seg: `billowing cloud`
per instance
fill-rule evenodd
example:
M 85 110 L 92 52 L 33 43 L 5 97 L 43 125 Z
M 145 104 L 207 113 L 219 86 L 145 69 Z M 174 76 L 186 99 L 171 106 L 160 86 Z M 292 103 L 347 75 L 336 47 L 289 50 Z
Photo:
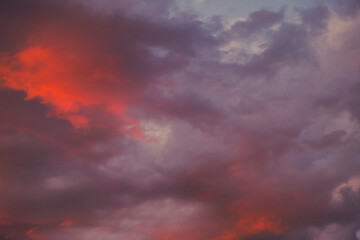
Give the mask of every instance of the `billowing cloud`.
M 276 10 L 260 9 L 243 18 L 227 22 L 219 16 L 206 20 L 179 8 L 176 1 L 102 1 L 14 0 L 0 2 L 0 160 L 0 239 L 9 240 L 49 239 L 54 240 L 119 240 L 265 240 L 351 240 L 359 238 L 360 224 L 359 138 L 360 122 L 359 100 L 360 60 L 359 29 L 360 15 L 356 1 L 331 1 L 287 14 L 288 8 Z

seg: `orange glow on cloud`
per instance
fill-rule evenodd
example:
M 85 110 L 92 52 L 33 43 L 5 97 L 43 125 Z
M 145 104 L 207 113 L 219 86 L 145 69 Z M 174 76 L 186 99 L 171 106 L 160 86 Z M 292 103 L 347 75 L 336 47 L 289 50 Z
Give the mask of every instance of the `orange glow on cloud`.
M 27 237 L 31 238 L 32 239 L 42 239 L 41 235 L 38 233 L 38 228 L 33 228 L 29 230 L 26 232 Z
M 74 225 L 75 225 L 76 221 L 74 219 L 68 218 L 64 220 L 60 225 L 62 227 L 70 227 Z
M 10 89 L 26 91 L 28 99 L 40 98 L 43 103 L 52 105 L 55 109 L 53 113 L 58 117 L 66 119 L 70 121 L 75 128 L 87 128 L 89 120 L 86 115 L 81 113 L 81 109 L 85 107 L 106 105 L 107 110 L 120 115 L 126 108 L 126 104 L 121 92 L 117 94 L 113 93 L 112 85 L 118 86 L 119 82 L 125 85 L 128 81 L 119 71 L 114 59 L 110 57 L 103 57 L 103 59 L 92 59 L 81 53 L 71 53 L 53 48 L 31 47 L 20 52 L 12 57 L 3 57 L 1 61 L 0 74 L 4 80 L 4 85 Z
M 152 233 L 151 235 L 157 240 L 180 240 L 178 239 L 187 240 L 195 240 L 199 239 L 198 236 L 199 235 L 195 232 L 191 233 L 184 234 L 186 233 L 179 234 L 181 233 L 175 233 L 171 231 L 159 230 L 155 230 L 157 231 L 152 231 Z
M 260 232 L 265 231 L 271 232 L 275 234 L 280 234 L 282 231 L 281 227 L 281 223 L 279 220 L 275 220 L 265 216 L 258 217 L 260 218 L 251 217 L 243 219 L 237 222 L 237 229 L 238 229 L 244 232 L 249 235 L 252 235 Z
M 234 228 L 230 230 L 224 232 L 224 234 L 219 237 L 213 240 L 236 240 L 242 237 L 247 236 L 255 235 L 264 232 L 269 232 L 275 234 L 281 234 L 283 231 L 281 221 L 277 220 L 277 219 L 266 216 L 256 216 L 248 215 L 238 220 Z

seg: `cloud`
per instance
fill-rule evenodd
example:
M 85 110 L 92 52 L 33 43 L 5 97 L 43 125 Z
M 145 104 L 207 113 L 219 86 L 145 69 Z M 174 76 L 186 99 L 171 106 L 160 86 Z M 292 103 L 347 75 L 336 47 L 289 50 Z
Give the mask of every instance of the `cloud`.
M 332 193 L 332 200 L 335 202 L 339 202 L 343 201 L 343 196 L 342 192 L 347 189 L 355 193 L 356 192 L 360 190 L 360 177 L 352 177 L 348 182 L 344 183 L 341 184 L 334 189 Z
M 340 1 L 336 0 L 335 3 L 336 5 L 337 3 L 337 10 L 338 10 L 340 14 L 342 14 L 346 16 L 353 16 L 357 14 L 360 6 L 358 1 L 354 0 L 350 0 Z
M 120 239 L 153 240 L 254 240 L 355 239 L 359 227 L 358 180 L 359 164 L 359 111 L 357 102 L 359 94 L 359 16 L 356 11 L 346 12 L 351 0 L 333 9 L 325 5 L 298 10 L 296 18 L 288 18 L 284 8 L 278 11 L 260 10 L 249 14 L 248 18 L 230 24 L 219 18 L 207 21 L 180 11 L 174 1 L 99 1 L 15 0 L 0 2 L 0 32 L 4 36 L 0 41 L 0 195 L 0 239 L 21 240 L 41 239 L 64 240 Z
M 233 33 L 237 33 L 240 37 L 243 36 L 248 36 L 255 32 L 256 32 L 267 29 L 277 23 L 281 22 L 284 18 L 284 14 L 283 10 L 282 10 L 278 12 L 274 12 L 266 10 L 261 10 L 259 11 L 253 12 L 250 14 L 248 19 L 244 21 L 240 21 L 242 20 L 236 22 L 231 26 L 231 30 Z

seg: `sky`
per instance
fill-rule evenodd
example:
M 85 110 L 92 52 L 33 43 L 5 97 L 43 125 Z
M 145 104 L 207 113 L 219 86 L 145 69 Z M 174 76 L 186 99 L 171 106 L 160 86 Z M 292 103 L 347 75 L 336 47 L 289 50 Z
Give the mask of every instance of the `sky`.
M 356 0 L 290 1 L 208 0 L 0 0 L 0 240 L 360 240 L 360 2 Z
M 198 17 L 206 18 L 210 18 L 219 15 L 229 21 L 230 20 L 240 18 L 244 18 L 248 17 L 249 13 L 262 9 L 265 9 L 275 11 L 283 7 L 289 10 L 286 14 L 291 14 L 295 8 L 301 8 L 313 6 L 321 3 L 320 0 L 301 0 L 303 1 L 295 0 L 220 0 L 175 0 L 178 6 L 184 10 L 189 11 L 193 11 L 197 13 Z

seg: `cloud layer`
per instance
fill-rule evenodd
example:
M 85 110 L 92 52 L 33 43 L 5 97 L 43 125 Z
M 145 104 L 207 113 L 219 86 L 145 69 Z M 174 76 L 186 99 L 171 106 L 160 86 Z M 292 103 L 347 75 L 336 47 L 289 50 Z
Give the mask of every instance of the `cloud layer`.
M 359 94 L 360 90 L 360 6 L 356 0 L 333 1 L 305 9 L 296 9 L 296 16 L 286 17 L 286 7 L 274 11 L 260 9 L 243 18 L 228 22 L 219 16 L 203 21 L 194 13 L 185 12 L 178 7 L 176 1 L 165 0 L 147 1 L 105 1 L 14 0 L 0 2 L 0 157 L 0 240 L 48 239 L 53 240 L 185 240 L 356 240 L 360 231 L 360 124 Z

